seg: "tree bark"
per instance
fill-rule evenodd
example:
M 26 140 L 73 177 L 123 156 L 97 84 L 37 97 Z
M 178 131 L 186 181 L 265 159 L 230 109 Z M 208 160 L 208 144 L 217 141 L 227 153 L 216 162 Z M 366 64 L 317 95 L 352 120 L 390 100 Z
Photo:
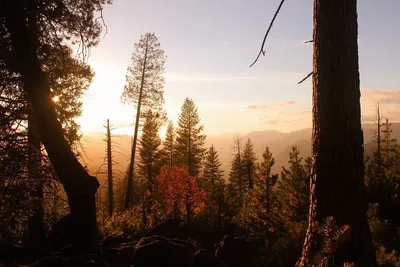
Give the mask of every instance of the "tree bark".
M 131 155 L 128 173 L 127 191 L 126 192 L 124 209 L 126 210 L 130 208 L 132 204 L 133 200 L 133 194 L 134 172 L 134 166 L 136 150 L 138 136 L 138 132 L 140 119 L 141 109 L 141 105 L 143 94 L 143 90 L 145 79 L 146 66 L 147 60 L 148 45 L 148 41 L 146 38 L 146 47 L 144 60 L 142 72 L 141 82 L 139 95 L 135 126 L 133 143 L 132 146 Z
M 30 195 L 34 200 L 35 204 L 34 213 L 28 220 L 28 233 L 29 243 L 36 246 L 44 246 L 45 241 L 44 216 L 43 204 L 44 200 L 43 185 L 43 178 L 40 174 L 39 171 L 41 163 L 41 146 L 40 137 L 38 133 L 37 124 L 34 111 L 31 104 L 28 101 L 27 105 L 28 115 L 28 164 L 29 176 L 34 182 L 33 188 Z M 38 41 L 37 36 L 37 14 L 33 12 L 28 16 L 28 28 L 32 47 L 31 48 L 36 54 Z M 29 10 L 36 10 L 36 1 L 29 1 Z
M 95 193 L 99 185 L 97 179 L 89 175 L 73 154 L 68 143 L 65 138 L 61 124 L 57 119 L 54 103 L 50 100 L 50 87 L 41 68 L 36 52 L 32 47 L 34 47 L 29 37 L 29 33 L 24 16 L 24 11 L 20 1 L 7 0 L 3 4 L 5 11 L 5 23 L 11 39 L 15 61 L 17 62 L 18 70 L 21 76 L 25 91 L 35 113 L 39 135 L 45 147 L 51 162 L 67 194 L 74 227 L 73 245 L 78 251 L 100 253 L 96 217 Z
M 345 224 L 350 226 L 351 232 L 349 241 L 341 245 L 335 254 L 335 266 L 342 266 L 343 262 L 352 262 L 359 266 L 376 266 L 375 252 L 372 242 L 366 214 L 367 207 L 364 184 L 363 151 L 363 135 L 361 126 L 360 97 L 360 91 L 357 36 L 358 32 L 356 0 L 314 0 L 314 7 L 313 105 L 313 164 L 312 169 L 309 224 L 301 258 L 295 266 L 304 266 L 314 257 L 317 252 L 318 235 L 317 222 L 321 223 L 327 216 L 333 216 L 339 226 Z

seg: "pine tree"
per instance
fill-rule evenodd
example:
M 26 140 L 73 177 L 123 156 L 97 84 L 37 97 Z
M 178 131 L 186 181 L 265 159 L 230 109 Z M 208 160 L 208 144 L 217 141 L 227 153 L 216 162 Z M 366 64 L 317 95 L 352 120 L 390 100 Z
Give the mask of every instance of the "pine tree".
M 171 166 L 175 165 L 176 159 L 175 142 L 176 136 L 174 128 L 172 121 L 170 121 L 168 125 L 165 137 L 165 139 L 163 142 L 162 154 L 163 156 L 163 163 L 171 167 Z
M 133 200 L 133 195 L 135 158 L 138 135 L 139 125 L 143 116 L 148 110 L 152 110 L 164 115 L 162 108 L 164 101 L 164 94 L 163 90 L 164 84 L 164 79 L 163 75 L 166 58 L 158 40 L 154 33 L 146 33 L 135 46 L 135 51 L 132 55 L 132 65 L 128 69 L 128 73 L 126 79 L 126 85 L 122 94 L 121 99 L 124 103 L 130 103 L 136 106 L 136 117 L 134 133 L 129 166 L 128 181 L 127 190 L 125 200 L 125 209 L 129 208 Z
M 264 238 L 268 236 L 268 242 L 274 242 L 272 237 L 277 230 L 280 223 L 278 215 L 281 211 L 278 211 L 276 190 L 273 189 L 278 179 L 278 175 L 270 173 L 275 161 L 268 147 L 266 147 L 262 160 L 257 166 L 257 175 L 254 181 L 254 189 L 248 192 L 246 196 L 243 204 L 237 216 L 235 216 L 235 220 L 243 229 L 251 229 L 252 232 L 258 236 Z
M 258 170 L 258 179 L 256 179 L 256 195 L 260 202 L 264 204 L 262 206 L 265 210 L 266 217 L 271 215 L 272 189 L 276 183 L 278 179 L 278 174 L 272 174 L 271 171 L 275 163 L 275 159 L 273 158 L 271 152 L 267 146 L 266 149 L 262 156 L 262 161 L 259 165 Z
M 256 173 L 256 167 L 255 169 L 257 159 L 256 155 L 254 151 L 254 146 L 252 143 L 250 138 L 249 138 L 246 143 L 242 153 L 243 155 L 242 160 L 243 168 L 245 171 L 245 182 L 247 186 L 248 190 L 252 190 L 254 186 L 255 175 Z
M 176 141 L 176 156 L 177 164 L 183 166 L 188 166 L 189 175 L 197 177 L 199 174 L 201 169 L 201 165 L 205 151 L 204 147 L 206 136 L 202 132 L 204 127 L 200 124 L 199 126 L 200 120 L 198 113 L 198 110 L 192 99 L 186 98 L 181 108 L 181 112 L 179 116 L 178 125 Z
M 239 207 L 242 205 L 244 198 L 246 187 L 244 174 L 245 172 L 243 168 L 242 154 L 241 143 L 242 139 L 237 135 L 233 141 L 234 144 L 232 148 L 235 152 L 235 154 L 231 164 L 231 168 L 229 176 L 229 193 L 232 204 Z
M 139 151 L 140 161 L 138 169 L 140 175 L 144 180 L 144 182 L 146 189 L 145 199 L 143 199 L 147 204 L 147 210 L 149 214 L 152 214 L 152 207 L 154 204 L 154 190 L 155 186 L 156 178 L 159 174 L 160 170 L 160 153 L 159 148 L 161 144 L 161 140 L 159 136 L 160 120 L 158 115 L 149 110 L 146 115 L 146 119 L 143 127 Z M 154 219 L 155 214 L 153 214 Z M 146 222 L 143 223 L 146 225 Z
M 305 234 L 305 231 L 307 223 L 309 204 L 310 184 L 309 177 L 304 168 L 302 162 L 302 158 L 298 156 L 300 152 L 297 146 L 293 146 L 292 150 L 289 154 L 289 168 L 282 167 L 281 178 L 277 184 L 277 193 L 279 201 L 279 206 L 281 211 L 281 215 L 287 228 L 291 231 L 295 231 L 296 235 Z M 298 222 L 300 226 L 296 226 Z
M 397 144 L 397 140 L 391 137 L 392 132 L 391 125 L 392 125 L 387 118 L 384 124 L 383 122 L 383 128 L 382 133 L 384 134 L 383 139 L 383 143 L 381 151 L 383 160 L 384 162 L 385 172 L 386 176 L 390 176 L 391 170 L 394 162 L 394 158 L 393 157 L 396 151 Z
M 204 166 L 203 177 L 205 185 L 206 192 L 208 193 L 208 209 L 213 211 L 216 216 L 219 226 L 221 226 L 224 200 L 224 189 L 225 185 L 224 174 L 223 170 L 221 170 L 221 163 L 217 152 L 213 144 L 207 152 Z

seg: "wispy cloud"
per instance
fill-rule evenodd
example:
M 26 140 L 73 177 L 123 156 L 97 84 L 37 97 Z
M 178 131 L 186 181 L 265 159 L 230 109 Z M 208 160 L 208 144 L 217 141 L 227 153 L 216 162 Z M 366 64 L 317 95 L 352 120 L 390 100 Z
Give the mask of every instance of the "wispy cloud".
M 272 109 L 276 108 L 281 107 L 293 106 L 297 104 L 296 103 L 295 101 L 284 101 L 278 104 L 252 104 L 245 106 L 244 110 L 245 109 L 252 110 L 259 110 Z
M 296 104 L 296 102 L 294 101 L 285 101 L 281 103 L 280 102 L 280 106 L 292 106 Z
M 400 90 L 381 90 L 366 88 L 361 90 L 361 99 L 362 101 L 366 101 L 377 104 L 378 102 L 382 104 L 400 104 Z
M 266 124 L 280 126 L 278 125 L 283 125 L 295 122 L 299 122 L 304 121 L 307 119 L 305 118 L 299 118 L 295 119 L 290 119 L 274 120 L 264 120 L 263 123 Z

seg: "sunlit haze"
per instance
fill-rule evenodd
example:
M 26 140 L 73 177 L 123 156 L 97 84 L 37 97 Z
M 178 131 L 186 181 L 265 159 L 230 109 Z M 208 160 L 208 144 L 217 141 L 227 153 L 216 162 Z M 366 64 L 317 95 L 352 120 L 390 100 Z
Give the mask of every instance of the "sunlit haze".
M 307 0 L 286 1 L 267 40 L 266 57 L 261 57 L 257 64 L 248 68 L 257 55 L 266 29 L 279 1 L 249 0 L 171 0 L 167 1 L 153 0 L 140 1 L 132 0 L 115 0 L 113 5 L 106 6 L 103 15 L 109 31 L 101 40 L 99 45 L 91 50 L 89 62 L 96 74 L 92 85 L 84 98 L 83 114 L 79 121 L 84 132 L 104 131 L 104 123 L 108 117 L 115 128 L 114 133 L 133 133 L 133 108 L 122 104 L 120 98 L 125 82 L 126 69 L 129 65 L 134 43 L 139 41 L 141 35 L 147 32 L 155 32 L 167 56 L 165 79 L 165 106 L 170 120 L 176 122 L 184 97 L 192 98 L 198 107 L 201 120 L 207 134 L 216 134 L 230 132 L 246 132 L 273 129 L 286 132 L 311 127 L 311 96 L 312 84 L 310 79 L 300 85 L 296 84 L 312 70 L 312 44 L 304 44 L 305 40 L 312 39 L 312 21 L 313 1 Z M 374 106 L 379 100 L 383 116 L 393 121 L 398 120 L 400 113 L 398 106 L 400 99 L 399 83 L 400 71 L 398 65 L 400 57 L 400 17 L 397 13 L 400 8 L 400 0 L 363 0 L 358 2 L 359 24 L 359 46 L 363 121 L 371 121 L 375 111 Z

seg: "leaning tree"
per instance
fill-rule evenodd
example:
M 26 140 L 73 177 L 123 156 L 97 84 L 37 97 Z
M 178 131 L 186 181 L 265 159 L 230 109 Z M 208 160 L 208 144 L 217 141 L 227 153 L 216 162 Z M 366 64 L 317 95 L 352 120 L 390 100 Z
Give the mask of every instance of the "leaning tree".
M 45 66 L 39 61 L 40 55 L 36 48 L 39 41 L 46 37 L 55 45 L 64 43 L 79 44 L 83 54 L 88 48 L 97 44 L 102 27 L 101 20 L 102 5 L 112 2 L 110 0 L 65 1 L 61 0 L 29 0 L 23 1 L 5 0 L 0 2 L 0 27 L 4 28 L 7 34 L 1 45 L 1 59 L 5 61 L 7 66 L 20 75 L 24 91 L 35 115 L 37 123 L 37 130 L 51 162 L 67 194 L 71 215 L 71 226 L 74 230 L 72 238 L 73 244 L 77 250 L 89 252 L 100 252 L 96 219 L 95 194 L 99 184 L 96 178 L 89 175 L 76 158 L 64 134 L 62 126 L 57 117 L 54 103 L 51 99 L 51 91 L 49 82 L 44 71 Z M 100 19 L 96 19 L 95 12 L 100 13 Z

